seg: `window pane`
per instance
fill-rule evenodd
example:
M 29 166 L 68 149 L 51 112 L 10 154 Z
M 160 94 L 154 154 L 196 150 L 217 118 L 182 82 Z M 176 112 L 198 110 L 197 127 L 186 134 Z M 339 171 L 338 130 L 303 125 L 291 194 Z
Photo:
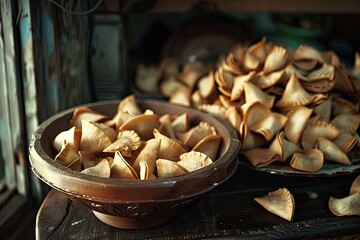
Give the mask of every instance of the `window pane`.
M 15 188 L 14 168 L 13 164 L 6 164 L 5 161 L 10 162 L 12 158 L 12 153 L 10 133 L 9 124 L 10 120 L 8 102 L 8 96 L 6 75 L 5 66 L 5 51 L 4 47 L 2 23 L 1 21 L 0 30 L 0 112 L 3 114 L 0 114 L 0 144 L 1 152 L 0 150 L 1 174 L 1 180 L 3 183 L 4 179 L 8 188 Z
M 0 134 L 1 156 L 1 161 L 4 167 L 4 174 L 6 185 L 8 189 L 14 189 L 17 187 L 16 174 L 16 152 L 23 143 L 21 124 L 20 123 L 21 115 L 19 106 L 19 74 L 17 69 L 17 65 L 15 50 L 15 45 L 11 5 L 11 1 L 1 1 L 0 40 L 0 122 Z

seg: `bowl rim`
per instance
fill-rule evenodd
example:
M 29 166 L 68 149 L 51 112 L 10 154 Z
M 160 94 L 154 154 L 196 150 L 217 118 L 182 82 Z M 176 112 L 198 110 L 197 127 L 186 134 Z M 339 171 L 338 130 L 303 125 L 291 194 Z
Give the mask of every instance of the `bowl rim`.
M 75 197 L 103 201 L 114 202 L 114 199 L 110 199 L 93 196 L 87 196 L 80 190 L 76 192 L 65 189 L 49 181 L 42 171 L 38 171 L 39 164 L 44 165 L 54 174 L 59 175 L 66 176 L 67 181 L 75 180 L 84 184 L 95 183 L 99 185 L 106 185 L 107 187 L 118 188 L 126 183 L 126 188 L 140 189 L 153 187 L 156 188 L 164 188 L 171 187 L 180 182 L 188 180 L 192 178 L 196 179 L 203 174 L 212 172 L 211 169 L 215 170 L 231 163 L 231 161 L 235 161 L 236 165 L 232 171 L 226 175 L 223 179 L 212 186 L 195 193 L 179 197 L 194 197 L 210 190 L 219 184 L 231 177 L 237 168 L 237 157 L 240 150 L 240 141 L 237 133 L 231 125 L 223 119 L 207 112 L 190 107 L 171 103 L 162 100 L 146 99 L 137 99 L 138 103 L 165 105 L 171 105 L 175 107 L 183 109 L 185 111 L 196 112 L 207 116 L 220 123 L 228 132 L 230 137 L 229 142 L 229 148 L 215 161 L 210 165 L 198 170 L 179 176 L 168 178 L 157 178 L 144 181 L 124 179 L 108 178 L 104 178 L 83 174 L 79 174 L 79 172 L 72 170 L 54 161 L 45 151 L 41 145 L 42 134 L 52 122 L 72 113 L 78 107 L 94 107 L 106 104 L 118 104 L 120 100 L 105 100 L 78 105 L 62 111 L 53 115 L 41 123 L 35 130 L 32 135 L 29 146 L 29 157 L 32 169 L 36 176 L 44 182 L 54 188 L 65 193 Z M 148 201 L 167 201 L 179 199 L 178 196 L 173 198 L 159 199 L 145 199 Z M 139 201 L 144 202 L 143 198 Z M 123 201 L 119 199 L 119 202 Z

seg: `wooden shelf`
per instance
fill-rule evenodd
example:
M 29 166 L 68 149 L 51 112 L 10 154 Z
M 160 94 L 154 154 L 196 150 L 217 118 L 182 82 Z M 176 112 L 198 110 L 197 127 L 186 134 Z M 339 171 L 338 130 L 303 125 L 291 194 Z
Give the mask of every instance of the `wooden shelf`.
M 71 201 L 63 194 L 55 190 L 51 190 L 37 213 L 36 240 L 48 239 L 76 239 L 80 240 L 95 239 L 202 239 L 304 239 L 357 239 L 360 235 L 360 222 L 358 216 L 336 217 L 330 211 L 327 204 L 330 196 L 339 197 L 346 196 L 351 183 L 357 175 L 344 175 L 321 178 L 313 178 L 291 177 L 269 174 L 251 170 L 239 164 L 237 171 L 230 179 L 213 190 L 205 194 L 192 204 L 186 206 L 170 220 L 162 225 L 147 229 L 138 230 L 118 229 L 107 225 L 99 221 L 91 210 L 82 205 Z M 280 187 L 286 187 L 294 196 L 296 203 L 296 208 L 294 220 L 289 222 L 268 212 L 252 199 L 257 196 L 261 196 Z M 319 196 L 314 200 L 307 196 L 308 191 L 316 192 Z

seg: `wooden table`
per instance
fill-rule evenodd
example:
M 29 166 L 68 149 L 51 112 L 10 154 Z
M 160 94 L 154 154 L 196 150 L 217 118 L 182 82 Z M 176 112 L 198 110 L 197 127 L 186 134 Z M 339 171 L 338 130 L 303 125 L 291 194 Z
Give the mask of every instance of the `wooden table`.
M 232 178 L 197 200 L 192 204 L 183 208 L 174 218 L 162 225 L 154 228 L 139 230 L 127 230 L 114 228 L 104 224 L 97 219 L 89 209 L 67 199 L 65 195 L 55 190 L 51 190 L 38 211 L 36 226 L 36 238 L 40 240 L 47 239 L 75 239 L 79 240 L 86 239 L 211 239 L 217 238 L 266 239 L 337 239 L 341 236 L 347 236 L 352 239 L 360 237 L 360 216 L 336 217 L 329 211 L 327 203 L 330 196 L 341 198 L 347 196 L 351 183 L 359 173 L 347 175 L 319 178 L 311 178 L 280 176 L 251 170 L 244 166 L 239 165 L 238 169 Z M 252 199 L 257 196 L 262 196 L 280 187 L 287 187 L 294 196 L 296 204 L 294 221 L 288 222 L 266 211 Z M 311 190 L 319 195 L 316 199 L 309 198 L 308 194 Z

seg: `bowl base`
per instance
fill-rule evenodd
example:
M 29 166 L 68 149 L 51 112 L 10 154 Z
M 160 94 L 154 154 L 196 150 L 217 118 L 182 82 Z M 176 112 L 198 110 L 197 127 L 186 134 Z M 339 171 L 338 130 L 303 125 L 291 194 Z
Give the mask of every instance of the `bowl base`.
M 95 211 L 93 211 L 94 215 L 102 222 L 113 227 L 124 229 L 142 229 L 154 227 L 164 223 L 170 219 L 175 213 L 176 212 L 170 211 L 167 213 L 155 216 L 153 215 L 148 217 L 142 218 L 134 218 L 115 216 L 102 213 Z

